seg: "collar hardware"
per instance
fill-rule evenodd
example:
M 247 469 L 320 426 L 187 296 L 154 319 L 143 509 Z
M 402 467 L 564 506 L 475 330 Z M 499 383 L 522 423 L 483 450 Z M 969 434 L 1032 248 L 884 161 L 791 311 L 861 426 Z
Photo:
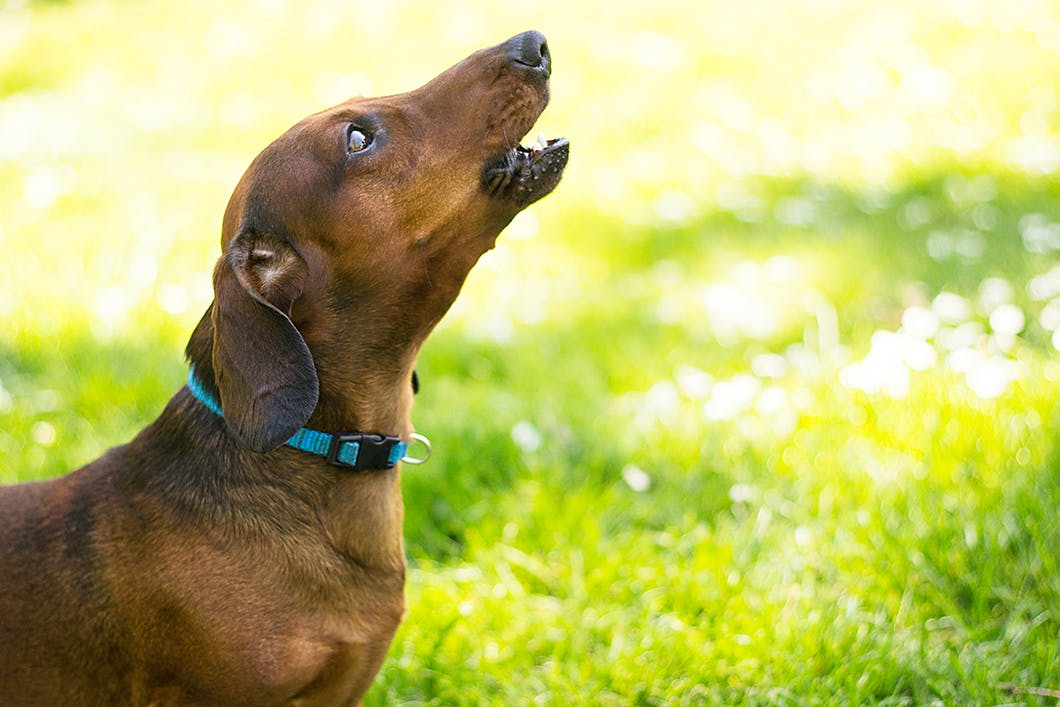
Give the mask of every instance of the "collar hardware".
M 371 469 L 388 469 L 393 467 L 404 455 L 408 445 L 397 438 L 373 434 L 349 433 L 336 433 L 331 435 L 331 442 L 325 458 L 330 465 L 356 470 Z
M 417 433 L 412 433 L 411 437 L 413 441 L 418 442 L 422 445 L 423 449 L 422 457 L 414 457 L 408 454 L 401 458 L 401 462 L 412 465 L 419 465 L 425 463 L 430 457 L 432 453 L 432 447 L 428 438 Z

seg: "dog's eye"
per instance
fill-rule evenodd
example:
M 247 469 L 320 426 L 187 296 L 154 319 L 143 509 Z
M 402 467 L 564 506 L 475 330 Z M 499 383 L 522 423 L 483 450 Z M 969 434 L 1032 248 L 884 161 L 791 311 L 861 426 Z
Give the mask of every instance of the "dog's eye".
M 351 125 L 348 129 L 347 136 L 347 148 L 349 153 L 354 153 L 363 151 L 371 144 L 372 140 L 370 135 Z

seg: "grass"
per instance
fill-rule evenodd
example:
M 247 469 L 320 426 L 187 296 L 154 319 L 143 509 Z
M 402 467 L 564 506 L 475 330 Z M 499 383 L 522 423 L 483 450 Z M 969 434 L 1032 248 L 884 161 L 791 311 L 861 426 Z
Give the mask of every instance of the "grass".
M 1060 16 L 1042 4 L 821 2 L 795 3 L 679 3 L 649 10 L 591 2 L 541 7 L 556 59 L 552 104 L 542 125 L 573 140 L 572 166 L 558 192 L 519 219 L 473 274 L 457 306 L 424 350 L 415 422 L 437 448 L 430 464 L 405 471 L 410 609 L 368 704 L 1054 704 L 1060 685 L 1060 451 L 1055 442 L 1060 416 L 1060 317 L 1057 38 Z M 372 10 L 321 3 L 305 8 L 276 3 L 31 3 L 0 17 L 0 192 L 0 317 L 0 481 L 48 477 L 81 465 L 151 420 L 183 379 L 182 344 L 210 297 L 209 277 L 224 200 L 253 153 L 293 120 L 349 93 L 391 92 L 413 86 L 468 51 L 527 27 L 484 3 L 445 8 L 405 3 Z

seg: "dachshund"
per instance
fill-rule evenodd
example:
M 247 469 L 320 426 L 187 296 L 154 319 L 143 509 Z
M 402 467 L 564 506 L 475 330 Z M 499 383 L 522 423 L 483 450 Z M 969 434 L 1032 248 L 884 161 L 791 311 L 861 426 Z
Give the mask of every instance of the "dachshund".
M 349 705 L 358 703 L 380 667 L 405 610 L 400 465 L 415 437 L 410 418 L 414 367 L 421 345 L 454 301 L 469 271 L 517 213 L 557 187 L 569 157 L 569 142 L 563 138 L 519 146 L 548 103 L 552 58 L 543 34 L 531 31 L 474 53 L 413 92 L 378 98 L 355 98 L 301 120 L 258 154 L 236 186 L 222 221 L 222 253 L 213 272 L 214 299 L 187 343 L 190 377 L 155 420 L 131 441 L 64 477 L 0 488 L 0 703 L 16 705 Z

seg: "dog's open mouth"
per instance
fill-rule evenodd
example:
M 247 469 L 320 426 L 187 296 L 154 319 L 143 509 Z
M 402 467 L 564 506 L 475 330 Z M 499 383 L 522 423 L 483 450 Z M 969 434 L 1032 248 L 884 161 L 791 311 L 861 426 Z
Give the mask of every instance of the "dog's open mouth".
M 485 167 L 483 175 L 485 189 L 490 195 L 515 202 L 519 208 L 523 208 L 547 195 L 558 185 L 569 156 L 569 141 L 563 137 L 547 140 L 541 135 L 532 147 L 519 145 L 501 155 Z

